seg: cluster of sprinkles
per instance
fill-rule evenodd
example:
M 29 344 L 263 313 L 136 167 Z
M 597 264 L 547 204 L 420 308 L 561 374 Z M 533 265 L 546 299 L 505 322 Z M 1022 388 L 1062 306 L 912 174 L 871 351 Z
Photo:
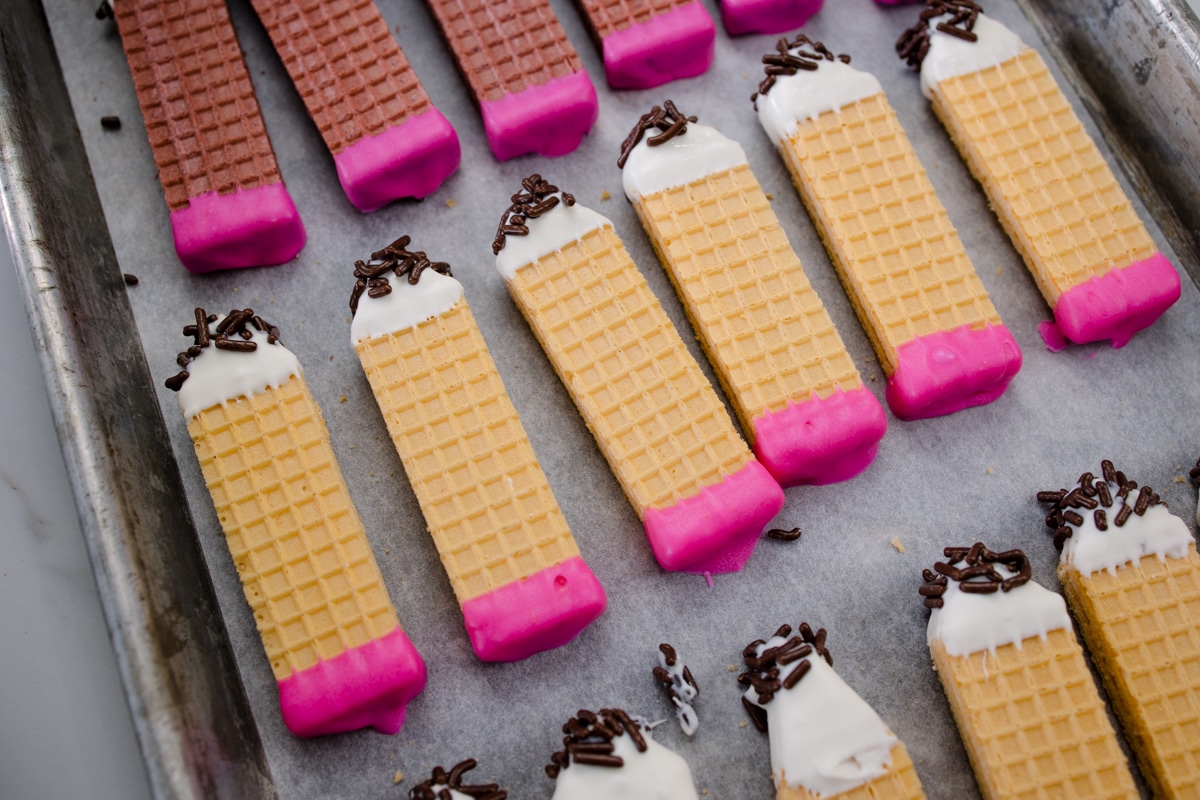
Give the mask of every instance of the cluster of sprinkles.
M 1102 460 L 1102 480 L 1098 481 L 1091 472 L 1081 474 L 1076 488 L 1069 490 L 1039 491 L 1036 496 L 1039 502 L 1053 504 L 1045 520 L 1046 526 L 1054 531 L 1054 545 L 1060 551 L 1073 532 L 1072 526 L 1079 527 L 1085 523 L 1084 513 L 1091 512 L 1096 529 L 1105 532 L 1109 528 L 1108 514 L 1118 498 L 1122 503 L 1113 520 L 1116 527 L 1122 527 L 1132 515 L 1142 516 L 1150 507 L 1161 503 L 1161 498 L 1148 486 L 1139 487 L 1137 482 L 1128 480 L 1124 473 L 1115 469 L 1112 460 Z M 1192 471 L 1193 480 L 1200 474 L 1200 461 Z M 1128 499 L 1130 493 L 1137 490 L 1137 495 L 1131 505 Z
M 391 271 L 399 278 L 407 276 L 408 283 L 417 285 L 424 270 L 429 269 L 447 276 L 452 275 L 449 265 L 443 262 L 431 262 L 424 251 L 408 251 L 411 238 L 405 234 L 381 250 L 372 253 L 368 262 L 356 261 L 353 274 L 356 280 L 349 303 L 352 314 L 356 314 L 359 301 L 364 292 L 371 298 L 378 299 L 391 293 L 392 289 L 386 273 Z
M 582 709 L 562 726 L 564 750 L 556 752 L 551 756 L 551 763 L 544 768 L 549 778 L 556 779 L 560 771 L 567 768 L 572 763 L 604 767 L 623 767 L 624 760 L 615 754 L 613 740 L 623 734 L 628 734 L 639 752 L 646 752 L 648 748 L 642 732 L 642 725 L 622 709 L 602 709 L 597 713 Z
M 560 201 L 557 195 L 560 191 L 558 187 L 543 180 L 540 174 L 535 173 L 522 180 L 523 191 L 512 195 L 511 204 L 503 215 L 492 247 L 494 255 L 498 255 L 505 245 L 506 235 L 526 236 L 530 233 L 526 223 L 528 219 L 537 218 L 557 207 Z M 575 205 L 575 198 L 569 193 L 561 192 L 561 201 L 568 207 Z
M 462 783 L 463 775 L 477 766 L 477 759 L 468 759 L 459 763 L 447 772 L 442 766 L 435 766 L 431 777 L 409 791 L 409 800 L 452 800 L 452 791 L 465 795 L 476 800 L 507 800 L 507 792 L 499 789 L 496 783 L 473 785 Z
M 899 56 L 914 70 L 920 71 L 922 63 L 930 48 L 929 21 L 948 14 L 949 19 L 938 22 L 934 28 L 938 31 L 971 43 L 978 42 L 978 37 L 973 31 L 978 16 L 982 11 L 981 7 L 972 0 L 926 0 L 927 8 L 922 12 L 918 23 L 903 33 L 896 43 L 895 48 Z
M 924 584 L 918 590 L 925 606 L 931 609 L 942 608 L 944 604 L 943 596 L 948 588 L 948 579 L 958 583 L 960 591 L 970 594 L 991 594 L 997 591 L 1007 592 L 1028 582 L 1032 575 L 1029 561 L 1023 551 L 1016 549 L 996 553 L 990 550 L 979 541 L 970 547 L 946 547 L 943 552 L 948 561 L 935 563 L 933 570 L 925 569 L 923 573 Z M 1006 576 L 995 568 L 996 564 L 1004 565 L 1012 575 Z
M 794 76 L 800 71 L 814 71 L 818 69 L 821 61 L 840 61 L 846 64 L 851 63 L 851 57 L 847 54 L 836 55 L 821 42 L 813 40 L 804 34 L 800 34 L 790 42 L 786 37 L 781 37 L 776 43 L 776 52 L 762 56 L 766 77 L 760 82 L 758 91 L 750 97 L 753 102 L 761 95 L 766 95 L 774 85 L 778 76 Z
M 236 352 L 255 352 L 258 343 L 251 341 L 253 335 L 249 327 L 268 334 L 268 344 L 277 344 L 279 337 L 279 328 L 264 320 L 251 309 L 233 310 L 218 323 L 214 332 L 210 330 L 210 325 L 218 320 L 218 316 L 198 307 L 194 311 L 196 323 L 183 327 L 183 335 L 193 337 L 195 343 L 186 350 L 178 354 L 177 362 L 183 370 L 165 381 L 166 388 L 178 392 L 190 375 L 186 367 L 201 354 L 204 348 L 212 346 L 217 349 Z
M 758 639 L 746 646 L 742 654 L 747 671 L 740 674 L 737 679 L 739 684 L 753 688 L 757 693 L 757 705 L 751 702 L 743 694 L 742 703 L 756 728 L 761 732 L 766 732 L 768 728 L 766 711 L 761 706 L 770 702 L 779 691 L 792 689 L 811 669 L 810 661 L 804 661 L 791 670 L 785 678 L 780 679 L 780 668 L 816 653 L 832 666 L 832 656 L 826 645 L 826 630 L 822 628 L 814 632 L 807 622 L 801 622 L 796 635 L 792 635 L 793 629 L 788 625 L 782 625 L 770 638 L 785 638 L 784 643 L 764 649 L 760 654 L 757 649 L 766 644 L 766 640 Z
M 648 130 L 654 129 L 660 132 L 646 139 L 648 147 L 655 147 L 663 144 L 678 136 L 686 134 L 688 124 L 697 122 L 697 116 L 687 116 L 679 112 L 673 101 L 668 99 L 662 107 L 655 105 L 650 112 L 642 115 L 623 143 L 616 166 L 623 168 L 629 156 Z
M 680 663 L 676 650 L 669 643 L 660 643 L 660 665 L 653 668 L 652 674 L 663 686 L 676 709 L 680 724 L 685 734 L 692 736 L 698 728 L 699 721 L 692 704 L 699 695 L 699 687 L 689 667 Z

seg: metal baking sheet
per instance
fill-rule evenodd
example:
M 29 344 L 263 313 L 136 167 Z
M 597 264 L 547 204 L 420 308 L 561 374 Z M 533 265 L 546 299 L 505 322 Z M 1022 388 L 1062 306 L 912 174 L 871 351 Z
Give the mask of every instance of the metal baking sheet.
M 115 26 L 95 20 L 89 3 L 43 0 L 91 174 L 71 145 L 33 143 L 38 97 L 0 96 L 17 120 L 7 120 L 5 207 L 39 340 L 66 348 L 43 355 L 56 410 L 82 513 L 153 783 L 160 796 L 400 797 L 433 766 L 476 756 L 479 778 L 496 779 L 516 797 L 550 797 L 554 786 L 541 769 L 559 743 L 561 723 L 578 709 L 619 706 L 651 718 L 669 718 L 670 706 L 649 675 L 659 641 L 672 641 L 701 684 L 700 731 L 689 741 L 672 722 L 658 729 L 657 738 L 689 759 L 698 785 L 709 797 L 771 798 L 767 740 L 743 722 L 734 668 L 745 642 L 802 619 L 828 628 L 836 667 L 906 743 L 931 798 L 972 797 L 978 792 L 924 642 L 925 613 L 916 594 L 921 572 L 950 543 L 1026 548 L 1038 580 L 1057 588 L 1054 553 L 1032 494 L 1068 482 L 1107 456 L 1190 519 L 1196 492 L 1182 480 L 1200 448 L 1200 421 L 1193 412 L 1200 366 L 1188 357 L 1200 325 L 1200 294 L 1187 280 L 1181 302 L 1121 351 L 1097 344 L 1049 354 L 1035 331 L 1049 310 L 891 44 L 918 12 L 856 0 L 829 3 L 804 29 L 879 77 L 1005 322 L 1024 351 L 1025 365 L 1006 395 L 991 405 L 935 420 L 891 424 L 877 460 L 865 474 L 843 485 L 791 489 L 777 523 L 805 530 L 796 544 L 763 541 L 743 573 L 713 578 L 663 573 L 654 563 L 637 519 L 495 271 L 490 246 L 496 223 L 521 177 L 537 170 L 609 218 L 703 365 L 678 302 L 623 194 L 615 161 L 620 143 L 639 114 L 666 98 L 739 141 L 869 386 L 882 400 L 884 377 L 783 167 L 748 102 L 774 37 L 729 38 L 718 26 L 716 66 L 702 77 L 639 93 L 608 91 L 597 55 L 569 1 L 553 2 L 600 93 L 601 119 L 578 151 L 560 159 L 529 157 L 498 164 L 487 149 L 477 114 L 423 5 L 381 0 L 380 7 L 435 103 L 456 127 L 464 148 L 461 169 L 433 196 L 361 215 L 343 197 L 328 154 L 246 0 L 229 3 L 283 175 L 308 229 L 309 243 L 291 265 L 197 277 L 186 273 L 173 253 L 167 214 Z M 282 327 L 284 341 L 301 359 L 405 628 L 429 664 L 430 681 L 395 738 L 366 731 L 312 740 L 293 738 L 282 726 L 272 679 L 173 395 L 165 388 L 191 307 L 252 307 Z M 348 339 L 351 262 L 401 234 L 455 269 L 583 554 L 609 592 L 609 611 L 573 643 L 516 664 L 481 664 L 472 654 L 447 581 Z M 1049 55 L 1034 26 L 1014 0 L 990 0 L 987 11 Z M 24 43 L 3 39 L 6 72 L 40 85 L 19 63 Z M 30 3 L 18 0 L 0 18 L 11 34 Z M 40 113 L 70 129 L 69 109 L 57 106 Z M 123 379 L 148 365 L 154 389 Z M 119 133 L 101 129 L 99 117 L 116 114 L 124 121 Z M 136 274 L 141 282 L 122 296 L 119 272 Z M 221 619 L 204 601 L 210 579 Z M 1173 254 L 1157 225 L 1150 225 L 1159 247 Z M 1095 134 L 1079 95 L 1067 92 Z M 205 569 L 191 570 L 197 540 Z

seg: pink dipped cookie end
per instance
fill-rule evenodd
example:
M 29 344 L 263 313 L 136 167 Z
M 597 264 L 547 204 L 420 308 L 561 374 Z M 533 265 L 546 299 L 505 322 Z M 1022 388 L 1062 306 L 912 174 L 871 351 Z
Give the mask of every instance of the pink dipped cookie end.
M 755 438 L 754 451 L 760 462 L 781 486 L 822 485 L 850 479 L 865 470 L 875 458 L 879 444 L 887 428 L 886 416 L 877 398 L 863 387 L 847 392 L 840 389 L 823 399 L 815 395 L 799 404 L 790 401 L 780 412 L 765 412 L 754 419 Z
M 561 563 L 467 601 L 462 606 L 463 616 L 473 648 L 481 660 L 492 662 L 512 662 L 563 645 L 572 640 L 606 609 L 607 599 L 603 587 L 582 558 L 575 556 Z
M 337 656 L 295 673 L 279 682 L 280 704 L 285 725 L 297 736 L 308 737 L 345 732 L 369 726 L 384 734 L 395 734 L 402 728 L 407 703 L 423 690 L 426 680 L 426 665 L 403 631 L 398 627 L 387 635 L 343 652 Z
M 549 157 L 558 157 L 575 151 L 598 117 L 599 109 L 595 89 L 586 72 L 581 71 L 527 87 L 521 92 L 506 95 L 500 100 L 484 100 L 481 104 L 481 112 L 489 146 L 497 159 L 504 160 L 531 153 Z
M 434 192 L 458 167 L 461 155 L 459 140 L 452 126 L 436 108 L 431 107 L 423 113 L 374 136 L 364 137 L 333 156 L 338 176 L 348 198 L 360 211 L 371 212 L 395 200 L 403 198 L 422 198 Z
M 726 573 L 740 570 L 749 559 L 766 525 L 782 508 L 784 501 L 783 490 L 758 460 L 751 460 L 741 470 L 728 476 L 719 483 L 703 487 L 699 493 L 666 508 L 651 508 L 644 511 L 643 522 L 651 548 L 660 565 L 666 570 L 699 573 Z
M 1004 325 L 989 325 L 977 330 L 965 325 L 950 331 L 940 331 L 913 339 L 898 347 L 896 370 L 889 380 L 886 394 L 888 405 L 896 416 L 904 420 L 922 419 L 954 413 L 963 409 L 990 403 L 1002 395 L 1021 367 L 1022 355 L 1017 343 Z
M 292 259 L 306 243 L 306 232 L 293 201 L 281 182 L 226 194 L 212 192 L 190 198 L 188 207 L 171 212 L 170 217 L 176 251 L 183 265 L 194 274 L 226 269 L 283 264 Z
M 607 80 L 613 89 L 647 89 L 678 79 L 694 77 L 705 72 L 712 63 L 716 30 L 715 25 L 699 0 L 694 1 L 611 34 L 603 40 L 602 50 Z
M 1159 252 L 1151 257 L 1093 278 L 1063 293 L 1054 309 L 1055 323 L 1060 332 L 1068 339 L 1076 344 L 1111 339 L 1114 349 L 1126 345 L 1135 333 L 1152 325 L 1181 296 L 1181 282 L 1178 274 L 1169 261 Z
M 752 33 L 767 34 L 781 33 L 802 27 L 812 15 L 821 9 L 824 0 L 721 0 L 720 9 L 724 25 L 730 35 L 739 35 Z

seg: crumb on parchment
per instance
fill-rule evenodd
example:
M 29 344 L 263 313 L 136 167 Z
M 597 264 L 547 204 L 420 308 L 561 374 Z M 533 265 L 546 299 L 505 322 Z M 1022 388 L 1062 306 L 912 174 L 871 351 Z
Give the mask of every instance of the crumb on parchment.
M 891 542 L 892 545 L 898 552 L 902 554 L 906 552 L 905 548 L 901 542 L 898 536 L 894 536 Z

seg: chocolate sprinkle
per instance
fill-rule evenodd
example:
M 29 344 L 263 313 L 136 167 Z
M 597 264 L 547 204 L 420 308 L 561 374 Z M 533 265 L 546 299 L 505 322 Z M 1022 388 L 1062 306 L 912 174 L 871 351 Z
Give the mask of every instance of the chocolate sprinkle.
M 924 584 L 917 590 L 927 608 L 941 608 L 944 604 L 943 597 L 948 587 L 948 581 L 952 580 L 958 583 L 960 591 L 967 593 L 989 594 L 998 591 L 1007 592 L 1031 580 L 1031 569 L 1028 559 L 1022 551 L 1016 549 L 997 553 L 990 550 L 979 541 L 969 548 L 947 547 L 943 551 L 948 561 L 935 563 L 933 570 L 923 570 Z M 994 568 L 994 564 L 1001 564 L 1014 574 L 1006 577 Z
M 99 20 L 114 19 L 115 15 L 109 0 L 102 0 L 95 12 L 95 18 Z
M 564 749 L 551 755 L 551 763 L 545 767 L 548 777 L 557 778 L 560 771 L 569 767 L 570 763 L 616 768 L 624 765 L 623 759 L 613 754 L 615 747 L 612 743 L 614 739 L 623 734 L 627 734 L 639 752 L 647 752 L 647 745 L 643 733 L 644 725 L 622 709 L 602 709 L 597 713 L 582 709 L 564 724 L 562 730 L 565 735 L 563 739 Z
M 652 673 L 665 689 L 680 718 L 681 725 L 684 725 L 684 709 L 690 709 L 690 704 L 695 701 L 700 692 L 698 685 L 688 666 L 683 665 L 681 673 L 668 671 L 661 666 L 654 666 Z M 659 648 L 668 667 L 674 667 L 678 662 L 678 652 L 668 643 L 660 643 Z M 694 710 L 690 719 L 696 721 Z M 690 692 L 684 687 L 690 687 Z M 684 730 L 688 732 L 685 725 Z
M 972 0 L 926 0 L 926 7 L 921 13 L 918 23 L 903 33 L 895 44 L 895 48 L 899 56 L 909 67 L 919 72 L 930 47 L 929 21 L 947 14 L 950 19 L 939 22 L 935 27 L 938 31 L 972 43 L 979 40 L 973 29 L 982 8 Z
M 811 661 L 802 661 L 781 680 L 781 668 L 815 654 L 833 665 L 832 656 L 825 644 L 827 633 L 823 627 L 815 632 L 807 622 L 802 622 L 795 636 L 791 636 L 792 630 L 788 625 L 781 626 L 771 638 L 784 638 L 784 643 L 758 651 L 765 643 L 762 639 L 753 641 L 743 649 L 743 660 L 748 669 L 737 676 L 738 684 L 752 688 L 758 693 L 757 704 L 749 700 L 743 695 L 742 702 L 756 728 L 761 732 L 767 731 L 766 712 L 760 707 L 771 701 L 778 692 L 792 689 L 811 668 Z
M 628 157 L 647 131 L 655 128 L 659 133 L 647 139 L 647 146 L 652 147 L 662 145 L 676 136 L 681 136 L 687 133 L 687 124 L 697 122 L 697 117 L 680 114 L 673 101 L 667 99 L 662 107 L 656 105 L 646 114 L 642 115 L 623 143 L 617 166 L 623 169 Z
M 194 311 L 195 323 L 183 327 L 183 335 L 193 337 L 194 344 L 177 355 L 177 362 L 183 370 L 165 381 L 167 389 L 178 392 L 190 375 L 186 367 L 200 355 L 203 350 L 210 346 L 227 351 L 247 353 L 257 351 L 257 343 L 251 340 L 253 336 L 247 325 L 259 331 L 268 333 L 268 344 L 275 345 L 279 338 L 279 329 L 254 313 L 252 309 L 233 309 L 218 325 L 215 332 L 210 332 L 209 326 L 218 320 L 218 315 L 208 313 L 202 308 L 197 307 Z
M 766 534 L 767 538 L 778 541 L 790 542 L 800 540 L 802 532 L 798 526 L 789 530 L 778 528 L 769 529 Z
M 100 122 L 103 129 L 115 131 L 121 129 L 122 124 L 119 116 L 113 115 L 108 115 L 100 117 Z
M 492 247 L 494 255 L 499 255 L 505 244 L 507 235 L 527 236 L 530 232 L 526 224 L 528 219 L 539 217 L 556 207 L 559 203 L 559 197 L 555 196 L 560 191 L 558 187 L 543 180 L 540 174 L 535 173 L 522 180 L 523 191 L 511 196 L 511 204 L 502 216 Z M 561 192 L 562 204 L 569 207 L 575 205 L 575 198 L 569 193 Z
M 458 792 L 476 800 L 507 800 L 507 792 L 499 789 L 497 784 L 493 783 L 473 785 L 462 783 L 463 775 L 477 766 L 477 760 L 472 758 L 459 762 L 448 772 L 441 766 L 435 766 L 432 772 L 432 777 L 411 789 L 408 794 L 410 800 L 451 800 L 451 790 Z M 433 787 L 442 787 L 436 793 Z
M 123 279 L 124 283 L 128 286 L 135 286 L 139 284 L 139 279 L 134 275 L 130 273 L 123 273 Z
M 408 251 L 411 238 L 405 234 L 381 250 L 373 252 L 367 262 L 360 260 L 355 262 L 353 274 L 356 280 L 349 303 L 352 315 L 356 315 L 358 304 L 364 292 L 370 297 L 376 299 L 390 294 L 392 290 L 386 273 L 392 271 L 397 278 L 406 277 L 409 284 L 416 285 L 426 268 L 443 275 L 452 276 L 449 264 L 442 262 L 431 262 L 424 251 Z
M 1189 477 L 1193 483 L 1200 483 L 1200 459 L 1198 459 L 1196 464 L 1189 472 Z
M 778 76 L 793 76 L 800 71 L 817 71 L 821 61 L 840 61 L 846 64 L 851 63 L 851 57 L 846 54 L 836 55 L 821 42 L 813 40 L 804 34 L 800 34 L 790 42 L 785 36 L 776 41 L 776 53 L 765 54 L 761 60 L 764 65 L 765 78 L 760 82 L 758 91 L 750 97 L 757 109 L 756 100 L 761 95 L 766 95 L 774 85 Z M 806 46 L 811 49 L 805 51 Z
M 1124 473 L 1115 469 L 1112 460 L 1101 461 L 1101 479 L 1086 471 L 1079 478 L 1079 487 L 1073 490 L 1043 491 L 1037 493 L 1038 502 L 1051 503 L 1051 509 L 1046 519 L 1047 526 L 1054 530 L 1054 542 L 1056 549 L 1060 551 L 1075 529 L 1085 523 L 1085 517 L 1074 510 L 1078 508 L 1093 510 L 1092 518 L 1098 531 L 1106 531 L 1110 529 L 1109 512 L 1117 499 L 1122 503 L 1110 523 L 1118 528 L 1122 527 L 1133 514 L 1142 515 L 1151 507 L 1161 503 L 1161 498 L 1148 486 L 1139 487 L 1136 482 L 1128 480 Z M 1137 489 L 1136 498 L 1131 502 L 1128 496 Z M 1087 496 L 1089 491 L 1097 500 Z M 1200 461 L 1196 467 L 1200 471 Z

